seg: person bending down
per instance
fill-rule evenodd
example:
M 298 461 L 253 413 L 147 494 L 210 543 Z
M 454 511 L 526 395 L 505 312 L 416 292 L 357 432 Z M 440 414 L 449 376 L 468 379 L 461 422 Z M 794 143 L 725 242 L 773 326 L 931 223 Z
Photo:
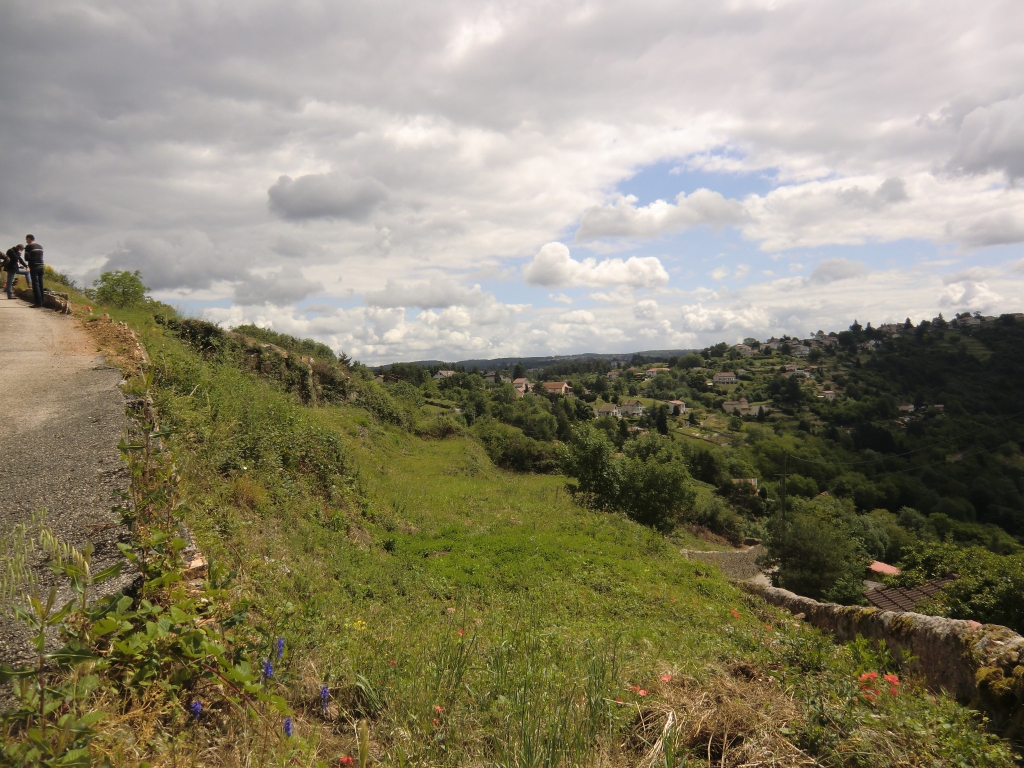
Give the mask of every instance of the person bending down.
M 6 253 L 7 261 L 5 267 L 7 273 L 6 284 L 6 293 L 9 300 L 13 299 L 13 286 L 18 275 L 25 275 L 30 287 L 31 281 L 26 263 L 22 258 L 21 253 L 24 249 L 23 245 L 19 244 L 9 249 Z

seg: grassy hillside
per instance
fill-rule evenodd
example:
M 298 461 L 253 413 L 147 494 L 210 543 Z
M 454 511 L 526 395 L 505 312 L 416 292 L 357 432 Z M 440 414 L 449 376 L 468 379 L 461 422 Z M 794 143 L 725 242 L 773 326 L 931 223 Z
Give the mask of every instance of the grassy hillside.
M 90 750 L 117 765 L 335 765 L 348 756 L 360 763 L 359 722 L 365 723 L 365 762 L 386 765 L 498 765 L 502 766 L 823 764 L 828 765 L 1011 765 L 1009 746 L 986 733 L 978 716 L 906 678 L 877 696 L 866 696 L 861 677 L 866 672 L 899 674 L 897 661 L 862 644 L 841 646 L 733 588 L 712 568 L 680 557 L 687 532 L 657 533 L 615 513 L 588 511 L 566 497 L 564 476 L 514 473 L 494 467 L 484 446 L 463 426 L 436 430 L 438 405 L 397 399 L 350 369 L 325 373 L 304 390 L 305 368 L 253 365 L 245 343 L 209 344 L 169 322 L 164 308 L 161 324 L 145 309 L 110 311 L 137 328 L 152 360 L 149 378 L 134 378 L 128 389 L 156 404 L 177 483 L 176 507 L 213 563 L 205 599 L 230 600 L 237 663 L 274 665 L 260 684 L 289 711 L 291 735 L 283 736 L 281 715 L 261 703 L 228 706 L 223 685 L 208 677 L 150 687 L 145 695 L 130 694 L 117 680 L 100 679 L 92 705 L 109 712 Z M 338 385 L 331 401 L 308 397 L 324 379 Z

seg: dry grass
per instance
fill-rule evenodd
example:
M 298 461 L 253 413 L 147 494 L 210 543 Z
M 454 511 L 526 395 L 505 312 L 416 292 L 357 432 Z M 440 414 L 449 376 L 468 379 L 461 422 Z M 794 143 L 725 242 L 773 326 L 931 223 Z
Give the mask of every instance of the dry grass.
M 740 662 L 728 672 L 719 672 L 702 684 L 685 678 L 660 684 L 658 689 L 651 691 L 659 700 L 656 706 L 639 709 L 622 746 L 624 754 L 634 756 L 629 763 L 637 768 L 652 768 L 677 763 L 683 756 L 711 766 L 738 768 L 749 766 L 814 766 L 815 761 L 790 742 L 783 733 L 795 730 L 802 718 L 795 703 L 773 678 L 762 675 L 754 666 Z

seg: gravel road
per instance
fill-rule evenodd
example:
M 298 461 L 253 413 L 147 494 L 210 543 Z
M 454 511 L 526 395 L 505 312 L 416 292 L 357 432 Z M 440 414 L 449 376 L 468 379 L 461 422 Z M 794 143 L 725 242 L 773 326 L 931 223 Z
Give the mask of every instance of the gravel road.
M 0 299 L 0 391 L 5 405 L 0 436 L 0 535 L 7 535 L 17 523 L 30 520 L 34 511 L 46 508 L 48 524 L 60 538 L 82 549 L 89 539 L 94 543 L 93 570 L 100 570 L 121 557 L 115 545 L 127 536 L 111 509 L 117 492 L 127 486 L 127 472 L 116 449 L 125 423 L 125 403 L 118 386 L 122 376 L 118 369 L 107 365 L 91 339 L 74 318 L 45 309 L 32 309 L 25 301 Z M 8 619 L 6 609 L 0 613 L 0 661 L 17 664 L 27 659 L 26 639 L 20 625 Z M 128 586 L 135 576 L 126 572 L 121 577 L 100 586 L 99 594 L 112 594 Z M 56 578 L 39 562 L 37 568 L 44 595 Z M 70 591 L 62 587 L 61 598 L 70 599 Z

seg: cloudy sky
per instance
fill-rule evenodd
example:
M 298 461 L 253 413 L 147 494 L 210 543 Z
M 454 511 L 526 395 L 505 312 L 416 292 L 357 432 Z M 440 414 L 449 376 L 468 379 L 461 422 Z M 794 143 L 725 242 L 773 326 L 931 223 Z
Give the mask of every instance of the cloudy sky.
M 326 342 L 365 362 L 675 348 L 808 331 L 977 310 L 989 313 L 1024 310 L 1024 9 L 1018 0 L 1002 2 L 773 0 L 581 2 L 222 0 L 175 1 L 9 0 L 0 5 L 0 235 L 12 244 L 31 230 L 45 246 L 49 263 L 85 282 L 108 269 L 139 269 L 157 297 L 224 324 L 251 322 Z

